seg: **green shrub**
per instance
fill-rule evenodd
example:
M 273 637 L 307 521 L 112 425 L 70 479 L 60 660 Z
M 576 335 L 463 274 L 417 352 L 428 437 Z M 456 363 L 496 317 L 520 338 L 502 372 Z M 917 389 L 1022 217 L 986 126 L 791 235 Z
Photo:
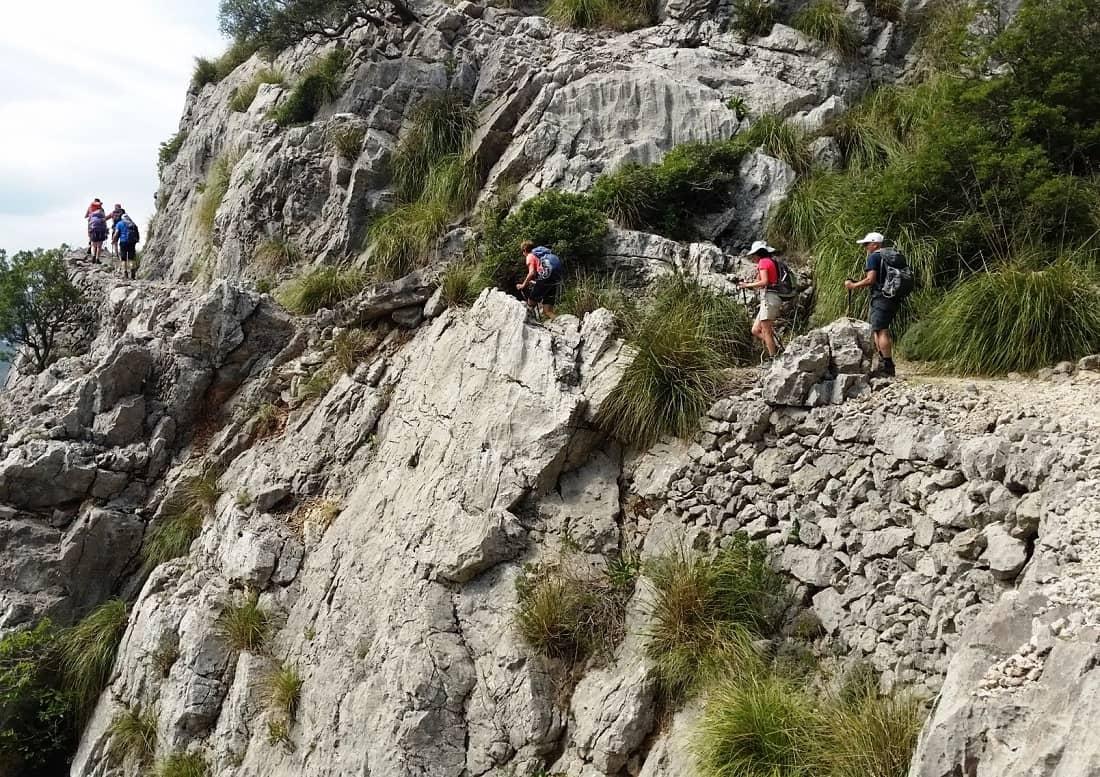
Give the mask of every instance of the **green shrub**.
M 750 114 L 747 101 L 743 96 L 736 95 L 726 100 L 726 106 L 735 113 L 738 121 L 742 121 L 747 118 Z
M 205 759 L 201 754 L 176 752 L 157 764 L 156 771 L 156 777 L 209 777 L 210 773 L 208 765 Z
M 812 698 L 782 679 L 766 674 L 728 680 L 710 691 L 695 741 L 697 763 L 701 777 L 804 777 L 818 773 L 813 770 L 812 752 L 816 741 L 823 733 Z
M 456 92 L 444 91 L 429 96 L 420 102 L 411 114 L 410 122 L 390 162 L 390 168 L 396 190 L 402 202 L 409 203 L 420 198 L 433 166 L 463 151 L 476 125 L 476 113 L 466 104 L 462 95 Z
M 125 631 L 128 619 L 128 606 L 122 599 L 112 599 L 101 605 L 75 625 L 65 630 L 60 638 L 61 666 L 65 687 L 72 693 L 76 711 L 82 720 L 88 720 L 100 695 L 109 682 L 117 651 Z
M 452 262 L 446 266 L 439 282 L 442 288 L 442 299 L 449 307 L 462 307 L 470 305 L 477 297 L 481 289 L 477 286 L 478 274 L 478 267 L 471 262 L 462 260 Z
M 157 740 L 157 715 L 150 707 L 144 710 L 140 707 L 127 707 L 116 715 L 108 729 L 110 740 L 110 754 L 117 764 L 129 759 L 141 764 L 146 764 L 152 761 L 155 755 Z
M 267 740 L 269 745 L 274 745 L 281 744 L 289 748 L 291 744 L 290 731 L 290 722 L 282 718 L 268 719 L 266 726 L 268 735 Z
M 734 12 L 733 28 L 740 33 L 743 38 L 766 36 L 770 33 L 777 19 L 776 9 L 769 0 L 735 0 L 733 8 Z
M 322 267 L 306 270 L 277 293 L 278 302 L 292 312 L 302 315 L 310 315 L 324 308 L 332 309 L 339 303 L 353 297 L 367 287 L 367 275 L 357 268 Z
M 764 548 L 737 535 L 730 547 L 710 558 L 681 552 L 667 555 L 653 562 L 646 571 L 654 590 L 651 615 L 653 624 L 648 635 L 647 653 L 654 659 L 663 687 L 673 696 L 692 693 L 704 684 L 716 669 L 720 672 L 754 670 L 753 652 L 746 648 L 751 638 L 773 636 L 789 601 L 783 578 L 770 569 Z
M 318 369 L 306 379 L 299 383 L 296 394 L 298 400 L 305 402 L 325 396 L 334 384 L 334 377 L 329 369 Z
M 333 338 L 333 359 L 340 372 L 344 374 L 352 374 L 360 363 L 373 352 L 379 341 L 378 337 L 372 333 L 359 329 L 345 329 Z
M 636 314 L 636 307 L 632 299 L 623 288 L 615 275 L 609 276 L 593 272 L 581 271 L 568 278 L 558 308 L 560 312 L 582 317 L 601 308 L 611 311 L 621 323 L 631 316 Z
M 59 632 L 48 620 L 43 620 L 32 630 L 11 633 L 0 639 L 0 772 L 7 774 L 49 775 L 66 773 L 70 754 L 75 750 L 77 737 L 76 718 L 73 695 L 61 681 L 61 660 Z
M 201 533 L 204 517 L 200 510 L 186 510 L 176 514 L 166 515 L 163 520 L 149 531 L 142 546 L 143 567 L 146 574 L 163 563 L 187 555 L 193 542 Z
M 212 237 L 216 215 L 228 191 L 233 171 L 237 161 L 232 155 L 224 154 L 214 161 L 209 170 L 200 196 L 198 210 L 198 218 L 200 226 L 208 238 Z
M 272 618 L 268 611 L 260 605 L 258 592 L 253 590 L 247 592 L 235 602 L 226 602 L 217 621 L 217 633 L 232 650 L 258 652 L 265 650 L 272 631 Z
M 230 110 L 236 112 L 247 112 L 254 101 L 262 84 L 272 84 L 285 85 L 285 79 L 282 73 L 272 68 L 265 68 L 257 73 L 247 84 L 234 90 L 229 103 Z
M 1026 371 L 1100 350 L 1100 288 L 1095 273 L 1066 257 L 1047 267 L 1035 269 L 1013 265 L 976 275 L 954 288 L 904 340 L 904 351 L 914 358 L 936 362 L 940 368 L 962 374 L 1001 374 L 1013 371 Z
M 774 114 L 763 114 L 756 119 L 747 131 L 735 139 L 735 145 L 741 148 L 754 148 L 761 147 L 765 153 L 789 164 L 795 172 L 801 175 L 809 172 L 813 165 L 813 157 L 809 147 L 809 140 L 805 132 L 795 125 Z
M 768 229 L 769 240 L 774 243 L 783 246 L 789 251 L 810 251 L 819 237 L 839 212 L 843 196 L 844 177 L 836 173 L 823 172 L 800 178 L 784 200 L 772 210 L 769 216 Z
M 181 130 L 160 144 L 158 154 L 158 171 L 162 174 L 165 167 L 175 161 L 187 137 L 187 131 Z
M 808 36 L 821 42 L 845 56 L 851 56 L 858 52 L 861 42 L 857 32 L 836 0 L 813 0 L 810 4 L 795 14 L 791 21 L 791 25 Z
M 257 47 L 244 43 L 234 43 L 222 56 L 215 60 L 197 58 L 191 81 L 191 88 L 196 91 L 201 90 L 205 85 L 218 83 L 255 53 Z
M 218 69 L 215 62 L 206 58 L 196 57 L 191 82 L 191 88 L 194 90 L 199 90 L 206 85 L 218 82 Z
M 297 715 L 303 681 L 295 666 L 281 663 L 276 670 L 267 678 L 266 688 L 269 708 L 278 713 L 287 721 L 293 721 Z
M 259 271 L 272 275 L 276 274 L 290 265 L 299 264 L 305 259 L 301 250 L 294 242 L 282 237 L 277 236 L 265 240 L 258 245 L 253 256 L 253 263 Z
M 339 156 L 348 160 L 356 160 L 362 152 L 363 143 L 367 132 L 363 127 L 347 126 L 334 129 L 329 135 Z
M 869 12 L 875 16 L 893 22 L 899 22 L 903 14 L 903 5 L 902 0 L 866 0 L 865 4 Z
M 440 237 L 449 222 L 450 213 L 446 207 L 435 202 L 418 200 L 398 207 L 375 220 L 369 228 L 367 242 L 370 273 L 375 280 L 392 280 L 402 277 L 413 270 L 428 263 Z
M 281 127 L 311 122 L 325 105 L 336 99 L 339 95 L 342 78 L 350 57 L 346 49 L 335 49 L 322 57 L 303 73 L 290 92 L 272 111 L 271 118 Z
M 437 205 L 452 213 L 460 213 L 465 211 L 474 203 L 478 190 L 478 179 L 476 165 L 474 159 L 463 154 L 457 153 L 442 158 L 430 167 L 420 199 Z
M 827 774 L 831 777 L 906 777 L 924 720 L 925 714 L 919 702 L 907 695 L 885 697 L 870 691 L 846 703 L 832 701 L 822 712 L 824 735 L 817 740 L 819 750 L 815 759 L 828 768 Z
M 563 25 L 579 29 L 601 27 L 624 31 L 636 29 L 654 24 L 656 20 L 656 9 L 650 0 L 550 0 L 544 15 Z
M 616 567 L 617 573 L 612 577 L 610 565 L 599 570 L 584 563 L 566 559 L 555 565 L 529 566 L 517 581 L 518 606 L 515 618 L 519 633 L 528 644 L 541 654 L 571 663 L 579 663 L 593 655 L 609 656 L 625 633 L 625 607 L 633 591 L 636 575 L 622 574 L 623 567 Z
M 255 421 L 254 433 L 261 439 L 272 436 L 280 431 L 286 419 L 286 411 L 273 403 L 265 402 L 259 406 L 253 417 Z

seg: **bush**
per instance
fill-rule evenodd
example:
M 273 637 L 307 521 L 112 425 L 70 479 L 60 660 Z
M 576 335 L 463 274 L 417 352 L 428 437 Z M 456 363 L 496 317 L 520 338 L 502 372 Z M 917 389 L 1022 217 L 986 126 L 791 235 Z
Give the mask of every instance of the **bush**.
M 330 133 L 330 137 L 339 156 L 348 160 L 356 160 L 362 152 L 362 148 L 366 133 L 366 129 L 359 127 L 350 126 L 335 129 Z
M 936 362 L 940 368 L 965 375 L 1002 374 L 1013 371 L 1026 371 L 1100 350 L 1100 289 L 1095 273 L 1068 258 L 1064 258 L 1047 267 L 1035 269 L 1014 265 L 978 274 L 952 290 L 903 341 L 905 352 L 914 358 Z
M 743 96 L 736 95 L 726 100 L 726 106 L 735 113 L 738 121 L 742 121 L 747 118 L 750 114 L 747 101 Z
M 192 91 L 198 91 L 208 84 L 215 84 L 221 81 L 256 52 L 256 46 L 239 42 L 233 44 L 223 55 L 216 60 L 197 58 L 191 81 L 191 87 Z
M 756 119 L 747 131 L 735 139 L 735 146 L 742 149 L 752 149 L 760 147 L 770 156 L 780 159 L 790 165 L 794 171 L 800 175 L 808 173 L 814 164 L 807 134 L 795 125 L 774 114 L 763 114 Z
M 66 688 L 71 692 L 78 716 L 83 720 L 90 718 L 100 695 L 109 681 L 119 645 L 125 632 L 128 619 L 128 606 L 122 599 L 112 599 L 101 605 L 75 625 L 62 633 L 60 645 L 62 674 Z
M 650 0 L 550 0 L 545 12 L 546 16 L 566 26 L 580 29 L 601 27 L 624 31 L 636 29 L 654 24 L 656 20 L 656 9 Z
M 232 155 L 224 154 L 216 159 L 209 169 L 199 202 L 198 213 L 199 224 L 208 238 L 212 237 L 216 215 L 228 191 L 233 171 L 237 161 Z
M 252 263 L 262 272 L 272 275 L 277 274 L 288 266 L 301 263 L 304 258 L 302 251 L 294 242 L 282 237 L 274 237 L 265 240 L 256 247 Z
M 364 272 L 356 268 L 321 267 L 307 270 L 285 286 L 277 295 L 278 302 L 292 312 L 302 315 L 310 315 L 324 308 L 332 309 L 339 303 L 355 296 L 367 286 L 367 277 Z
M 0 249 L 0 337 L 5 343 L 18 346 L 31 361 L 38 372 L 44 370 L 55 356 L 58 337 L 76 318 L 85 300 L 83 291 L 74 284 L 61 249 L 47 251 L 40 250 L 17 252 L 9 261 L 5 253 Z
M 367 240 L 370 273 L 375 280 L 391 280 L 399 278 L 428 263 L 441 235 L 449 222 L 450 214 L 446 207 L 431 201 L 418 201 L 400 206 L 376 219 L 369 228 Z
M 875 16 L 895 23 L 900 21 L 902 17 L 903 7 L 902 0 L 866 0 L 865 4 L 869 12 Z
M 750 638 L 773 636 L 789 601 L 783 578 L 770 569 L 764 548 L 737 534 L 732 545 L 710 558 L 680 552 L 657 559 L 646 571 L 654 590 L 651 613 L 653 625 L 648 636 L 647 652 L 655 661 L 664 688 L 672 695 L 690 694 L 708 680 L 715 668 L 722 672 L 753 667 L 752 652 L 745 648 Z
M 823 712 L 826 735 L 817 740 L 821 751 L 815 755 L 818 761 L 828 766 L 829 777 L 906 777 L 924 720 L 924 712 L 919 702 L 909 696 L 882 697 L 873 692 L 867 692 L 846 703 L 835 701 L 826 706 Z
M 191 88 L 194 90 L 199 90 L 206 85 L 218 82 L 218 69 L 215 62 L 206 58 L 196 57 L 191 82 Z
M 201 754 L 176 752 L 157 764 L 156 777 L 209 777 L 209 768 L 205 759 Z
M 303 681 L 295 666 L 281 664 L 267 679 L 267 693 L 269 707 L 288 721 L 292 721 L 296 718 Z
M 231 649 L 240 651 L 259 652 L 264 650 L 270 637 L 272 628 L 272 619 L 267 610 L 260 605 L 258 592 L 253 590 L 248 592 L 236 602 L 228 602 L 223 605 L 223 610 L 217 621 L 217 633 Z
M 281 127 L 311 122 L 325 105 L 339 96 L 342 77 L 350 56 L 345 49 L 335 49 L 322 57 L 304 72 L 291 91 L 272 111 L 271 118 Z
M 166 141 L 162 142 L 159 147 L 158 156 L 158 172 L 162 174 L 165 167 L 175 161 L 187 137 L 187 132 L 184 130 L 180 130 Z
M 127 707 L 115 716 L 108 729 L 110 740 L 110 754 L 117 763 L 129 759 L 143 765 L 152 761 L 155 754 L 157 742 L 157 720 L 155 712 L 151 709 Z
M 844 179 L 840 174 L 824 172 L 800 178 L 784 200 L 770 212 L 768 226 L 769 241 L 785 247 L 789 251 L 810 251 L 824 231 L 840 210 L 843 193 Z
M 454 261 L 447 265 L 443 272 L 440 282 L 442 289 L 442 299 L 449 307 L 461 307 L 470 305 L 477 297 L 481 290 L 478 286 L 478 267 L 469 261 Z
M 568 279 L 558 307 L 560 312 L 582 317 L 601 308 L 611 311 L 621 323 L 636 313 L 636 307 L 632 298 L 623 289 L 616 276 L 608 276 L 591 272 L 581 271 Z
M 272 84 L 285 85 L 285 79 L 282 73 L 272 68 L 265 68 L 257 73 L 247 84 L 234 90 L 229 103 L 230 110 L 236 112 L 247 112 L 254 101 L 262 84 Z
M 344 374 L 352 374 L 360 363 L 373 352 L 379 341 L 378 336 L 360 329 L 346 329 L 333 338 L 333 358 L 340 372 Z
M 843 10 L 835 0 L 814 0 L 810 4 L 795 14 L 791 21 L 791 25 L 808 36 L 821 42 L 845 56 L 851 56 L 857 53 L 861 44 L 858 34 Z
M 327 369 L 318 369 L 307 379 L 300 382 L 297 388 L 296 397 L 299 401 L 304 402 L 325 396 L 332 387 L 334 382 L 332 373 Z
M 648 311 L 627 327 L 628 342 L 638 352 L 601 410 L 600 422 L 603 428 L 628 445 L 645 448 L 666 433 L 684 437 L 695 429 L 700 418 L 717 396 L 722 369 L 747 359 L 751 351 L 750 321 L 745 309 L 732 300 L 702 287 L 695 281 L 675 277 L 660 284 Z
M 47 620 L 43 620 L 32 630 L 12 633 L 0 639 L 0 772 L 7 774 L 47 775 L 66 773 L 70 754 L 75 750 L 77 740 L 76 717 L 72 694 L 62 685 L 58 630 Z
M 611 565 L 599 570 L 584 563 L 566 559 L 558 564 L 528 567 L 516 583 L 518 598 L 516 622 L 519 633 L 530 646 L 543 655 L 571 663 L 579 663 L 593 655 L 609 656 L 625 633 L 625 608 L 634 588 L 635 575 L 621 574 L 623 567 L 613 567 L 620 573 L 613 575 Z
M 743 38 L 766 36 L 770 33 L 777 19 L 776 9 L 769 0 L 735 0 L 733 8 L 734 12 L 733 28 L 741 34 Z

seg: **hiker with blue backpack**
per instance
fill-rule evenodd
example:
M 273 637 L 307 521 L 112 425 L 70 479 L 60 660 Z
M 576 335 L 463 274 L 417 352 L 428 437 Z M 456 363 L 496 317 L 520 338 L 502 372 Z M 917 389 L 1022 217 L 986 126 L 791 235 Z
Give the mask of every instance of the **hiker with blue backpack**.
M 120 261 L 120 267 L 124 278 L 132 279 L 136 278 L 136 248 L 140 238 L 140 232 L 136 224 L 121 206 L 116 206 L 115 217 L 113 228 L 114 237 L 118 245 L 118 254 Z
M 755 241 L 747 254 L 756 262 L 757 276 L 756 280 L 739 283 L 739 288 L 747 290 L 756 290 L 759 296 L 760 304 L 752 329 L 752 335 L 763 343 L 769 358 L 774 358 L 778 352 L 779 345 L 774 328 L 774 323 L 781 313 L 784 297 L 793 291 L 793 278 L 787 265 L 775 257 L 778 250 L 770 246 L 764 241 Z
M 525 258 L 527 273 L 523 281 L 515 286 L 521 292 L 528 305 L 529 311 L 552 317 L 554 313 L 554 307 L 559 303 L 564 283 L 564 263 L 549 247 L 539 246 L 529 240 L 521 242 L 520 249 Z
M 915 284 L 915 277 L 903 254 L 894 247 L 884 245 L 887 241 L 882 233 L 871 232 L 856 243 L 863 246 L 866 253 L 865 276 L 861 281 L 846 280 L 844 286 L 849 291 L 871 288 L 869 322 L 874 333 L 876 348 L 880 356 L 880 366 L 874 373 L 880 376 L 895 377 L 896 371 L 892 357 L 893 340 L 890 328 L 904 300 Z

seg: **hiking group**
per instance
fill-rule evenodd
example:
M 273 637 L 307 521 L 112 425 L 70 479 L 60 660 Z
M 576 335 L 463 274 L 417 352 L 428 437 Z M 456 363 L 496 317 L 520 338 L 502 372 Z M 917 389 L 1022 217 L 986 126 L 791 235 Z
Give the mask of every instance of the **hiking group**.
M 86 255 L 94 264 L 100 264 L 104 249 L 104 245 L 110 236 L 114 255 L 119 259 L 122 276 L 131 279 L 136 278 L 137 262 L 137 246 L 141 239 L 139 228 L 120 204 L 116 204 L 112 212 L 108 215 L 101 200 L 96 197 L 86 210 L 85 217 L 89 242 Z M 108 250 L 108 256 L 113 251 Z

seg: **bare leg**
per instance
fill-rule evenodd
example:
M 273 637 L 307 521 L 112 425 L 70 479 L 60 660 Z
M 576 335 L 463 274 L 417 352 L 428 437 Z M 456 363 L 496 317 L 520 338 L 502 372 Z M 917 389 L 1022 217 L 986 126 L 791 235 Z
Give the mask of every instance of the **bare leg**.
M 774 357 L 778 350 L 777 339 L 775 335 L 773 322 L 770 320 L 762 320 L 760 326 L 762 335 L 761 337 L 770 356 Z
M 885 359 L 892 359 L 893 341 L 890 331 L 886 329 L 875 332 L 875 341 L 878 352 Z

